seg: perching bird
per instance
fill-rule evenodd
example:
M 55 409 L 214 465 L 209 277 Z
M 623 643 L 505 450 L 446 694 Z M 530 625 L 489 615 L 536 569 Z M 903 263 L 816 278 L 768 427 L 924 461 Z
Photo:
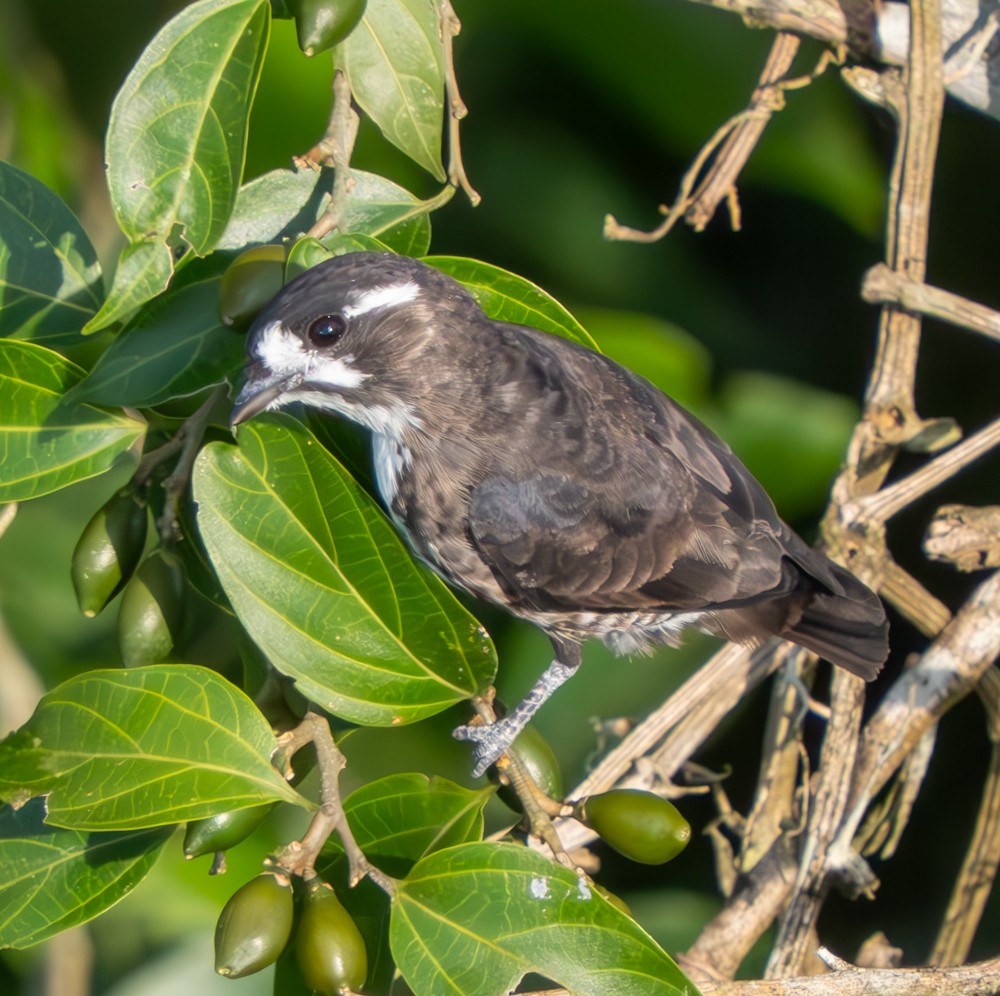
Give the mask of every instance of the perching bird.
M 767 494 L 724 442 L 657 388 L 605 356 L 553 334 L 490 319 L 456 280 L 417 260 L 363 251 L 320 263 L 285 286 L 254 323 L 248 335 L 249 366 L 231 418 L 234 425 L 264 410 L 299 402 L 349 419 L 371 429 L 376 484 L 382 500 L 413 552 L 455 587 L 495 603 L 543 628 L 553 643 L 555 659 L 522 703 L 493 726 L 461 726 L 454 735 L 476 742 L 477 775 L 498 759 L 538 708 L 580 665 L 582 641 L 593 635 L 619 653 L 641 651 L 656 643 L 674 644 L 688 625 L 735 641 L 754 642 L 777 634 L 866 679 L 874 679 L 887 655 L 887 621 L 878 596 L 848 572 L 805 544 L 779 517 Z

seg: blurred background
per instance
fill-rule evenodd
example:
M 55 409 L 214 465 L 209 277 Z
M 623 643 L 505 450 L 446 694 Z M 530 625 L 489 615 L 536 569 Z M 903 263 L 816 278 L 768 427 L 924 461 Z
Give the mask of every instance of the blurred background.
M 857 296 L 863 271 L 881 258 L 886 181 L 893 134 L 889 121 L 853 97 L 833 70 L 789 100 L 769 127 L 739 186 L 743 230 L 734 234 L 720 215 L 701 235 L 680 227 L 652 247 L 605 242 L 600 233 L 606 212 L 629 226 L 654 228 L 695 153 L 722 122 L 745 105 L 772 41 L 770 32 L 747 30 L 737 17 L 675 0 L 621 0 L 616 5 L 530 0 L 455 2 L 464 27 L 456 47 L 458 81 L 471 113 L 461 128 L 465 163 L 483 202 L 474 211 L 460 195 L 432 217 L 434 254 L 469 255 L 512 270 L 544 287 L 574 312 L 606 351 L 657 382 L 724 436 L 769 490 L 785 518 L 811 539 L 857 412 L 873 351 L 877 313 Z M 53 186 L 78 214 L 110 271 L 120 245 L 104 187 L 102 141 L 113 96 L 142 49 L 182 1 L 0 0 L 0 155 Z M 883 882 L 874 903 L 829 902 L 820 928 L 825 944 L 847 958 L 872 930 L 884 929 L 910 965 L 919 962 L 930 946 L 974 819 L 988 748 L 979 704 L 966 700 L 945 720 L 924 792 L 894 861 L 874 867 Z M 220 907 L 277 839 L 298 831 L 280 815 L 232 855 L 229 875 L 211 879 L 204 858 L 186 865 L 174 841 L 138 890 L 89 928 L 96 952 L 94 993 L 270 992 L 267 975 L 232 983 L 211 973 L 211 932 Z M 86 667 L 117 664 L 113 611 L 86 621 L 76 609 L 68 576 L 69 554 L 86 520 L 119 483 L 110 476 L 24 505 L 0 547 L 0 617 L 45 688 Z M 944 122 L 927 279 L 940 286 L 996 307 L 992 220 L 1000 216 L 1000 125 L 952 103 Z M 588 647 L 585 668 L 540 715 L 537 725 L 559 751 L 568 785 L 579 780 L 598 745 L 594 719 L 642 716 L 711 652 L 711 640 L 692 639 L 680 650 L 614 663 L 600 647 Z M 329 110 L 331 60 L 300 55 L 291 22 L 276 21 L 251 124 L 246 179 L 288 164 L 321 137 Z M 637 868 L 606 851 L 604 884 L 627 899 L 640 921 L 670 951 L 683 951 L 718 905 L 710 847 L 697 833 L 715 815 L 704 797 L 681 803 L 697 834 L 684 858 L 660 869 Z M 968 334 L 927 323 L 917 400 L 921 416 L 955 416 L 967 434 L 996 413 L 996 349 Z M 389 771 L 424 769 L 468 784 L 469 755 L 447 735 L 461 716 L 451 713 L 410 729 L 357 732 L 346 746 L 354 785 Z M 918 545 L 931 513 L 945 501 L 996 502 L 996 460 L 974 468 L 891 523 L 890 546 L 899 560 L 954 609 L 977 580 L 925 561 Z M 726 788 L 738 810 L 750 803 L 767 690 L 748 698 L 697 758 L 716 770 L 732 769 Z M 499 647 L 501 697 L 515 702 L 548 660 L 548 642 L 531 629 L 478 609 Z M 433 181 L 363 124 L 355 165 L 391 177 L 422 197 L 436 192 Z M 193 612 L 181 658 L 239 674 L 225 627 L 207 610 Z M 0 954 L 0 991 L 30 992 L 37 978 L 40 950 Z M 973 957 L 995 956 L 1000 927 L 1000 897 L 994 896 Z M 923 643 L 902 623 L 893 634 L 896 661 Z M 805 44 L 796 70 L 810 71 L 822 49 Z M 498 802 L 490 817 L 498 824 L 509 815 Z

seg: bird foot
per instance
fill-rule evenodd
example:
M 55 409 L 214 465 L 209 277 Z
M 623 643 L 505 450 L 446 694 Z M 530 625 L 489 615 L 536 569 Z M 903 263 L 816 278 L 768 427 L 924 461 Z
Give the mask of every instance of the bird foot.
M 474 752 L 475 764 L 472 773 L 474 777 L 479 777 L 508 751 L 511 745 L 525 725 L 512 714 L 491 724 L 458 726 L 452 733 L 453 738 L 462 741 L 469 741 L 475 744 Z

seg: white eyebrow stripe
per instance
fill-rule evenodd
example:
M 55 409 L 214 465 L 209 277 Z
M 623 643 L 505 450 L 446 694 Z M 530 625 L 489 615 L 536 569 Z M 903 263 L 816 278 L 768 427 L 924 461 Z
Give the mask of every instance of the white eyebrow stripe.
M 369 290 L 360 294 L 352 304 L 345 305 L 342 310 L 342 314 L 349 319 L 383 308 L 408 303 L 416 298 L 419 294 L 420 288 L 414 281 L 407 282 Z

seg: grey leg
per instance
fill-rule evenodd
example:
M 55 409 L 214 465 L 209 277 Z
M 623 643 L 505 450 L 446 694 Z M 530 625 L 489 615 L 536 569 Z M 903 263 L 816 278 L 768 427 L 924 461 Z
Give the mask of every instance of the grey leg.
M 505 717 L 490 725 L 472 725 L 460 726 L 453 731 L 453 736 L 459 740 L 476 742 L 474 754 L 476 762 L 472 772 L 474 777 L 480 776 L 505 753 L 537 711 L 560 686 L 577 671 L 581 657 L 580 645 L 553 641 L 557 655 L 522 701 Z

